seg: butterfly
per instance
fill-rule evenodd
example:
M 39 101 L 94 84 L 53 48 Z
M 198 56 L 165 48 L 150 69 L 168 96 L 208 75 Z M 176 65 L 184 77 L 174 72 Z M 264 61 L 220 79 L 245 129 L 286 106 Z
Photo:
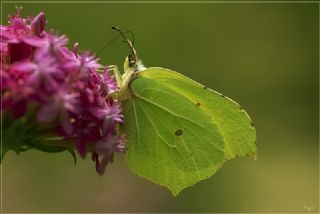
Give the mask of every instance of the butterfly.
M 213 175 L 226 161 L 238 156 L 256 156 L 256 132 L 252 121 L 247 113 L 239 104 L 227 97 L 179 73 L 169 69 L 158 67 L 147 68 L 143 65 L 130 41 L 125 36 L 119 28 L 113 27 L 119 31 L 129 46 L 131 51 L 124 63 L 124 72 L 121 76 L 118 70 L 114 72 L 120 88 L 117 97 L 122 106 L 125 120 L 123 125 L 119 128 L 119 132 L 126 134 L 128 151 L 126 157 L 129 167 L 136 175 L 144 177 L 158 184 L 166 187 L 175 195 L 185 188 L 190 186 Z

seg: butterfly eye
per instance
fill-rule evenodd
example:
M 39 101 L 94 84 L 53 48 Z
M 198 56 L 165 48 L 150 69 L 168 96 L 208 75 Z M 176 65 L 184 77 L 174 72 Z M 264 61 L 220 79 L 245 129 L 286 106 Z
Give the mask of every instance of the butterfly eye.
M 128 59 L 129 63 L 129 67 L 133 67 L 136 63 L 136 57 L 134 53 L 132 52 L 133 53 L 129 54 Z
M 135 61 L 130 61 L 129 63 L 129 67 L 133 67 L 135 63 Z

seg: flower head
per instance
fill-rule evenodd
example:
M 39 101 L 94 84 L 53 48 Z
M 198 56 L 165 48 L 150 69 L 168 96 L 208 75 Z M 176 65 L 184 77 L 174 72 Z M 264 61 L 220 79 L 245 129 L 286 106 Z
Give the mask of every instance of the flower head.
M 30 127 L 37 127 L 33 130 L 39 135 L 33 134 L 37 139 L 41 136 L 52 137 L 53 132 L 62 139 L 73 140 L 74 146 L 79 153 L 81 157 L 85 157 L 88 152 L 92 152 L 93 159 L 96 163 L 96 171 L 102 175 L 106 167 L 113 159 L 114 153 L 122 153 L 126 152 L 124 135 L 119 136 L 116 130 L 116 125 L 123 122 L 123 117 L 120 106 L 114 99 L 114 93 L 118 91 L 118 86 L 107 69 L 104 69 L 95 56 L 87 51 L 79 51 L 78 42 L 74 46 L 73 52 L 67 48 L 68 39 L 65 35 L 60 36 L 53 33 L 45 31 L 46 19 L 43 11 L 33 18 L 25 19 L 20 16 L 21 11 L 19 9 L 16 14 L 10 17 L 9 25 L 1 26 L 1 35 L 2 43 L 0 43 L 2 68 L 0 74 L 2 84 L 1 91 L 2 97 L 1 101 L 2 105 L 1 113 L 9 113 L 17 119 L 30 116 Z M 42 127 L 49 127 L 47 130 Z M 39 133 L 39 129 L 44 131 Z

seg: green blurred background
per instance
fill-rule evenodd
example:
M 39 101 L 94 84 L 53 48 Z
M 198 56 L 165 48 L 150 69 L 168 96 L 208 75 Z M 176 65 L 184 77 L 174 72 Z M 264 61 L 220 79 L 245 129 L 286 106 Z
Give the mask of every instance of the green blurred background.
M 136 49 L 146 66 L 158 66 L 173 69 L 211 88 L 223 93 L 238 102 L 248 111 L 256 125 L 258 141 L 258 159 L 242 158 L 229 161 L 212 177 L 182 192 L 178 197 L 174 198 L 167 190 L 131 173 L 122 157 L 118 157 L 102 177 L 98 176 L 90 159 L 82 160 L 75 166 L 69 153 L 47 154 L 35 151 L 29 151 L 18 156 L 12 152 L 7 154 L 2 165 L 2 192 L 3 212 L 319 212 L 319 146 L 318 142 L 319 72 L 319 5 L 315 3 L 261 3 L 104 3 L 23 3 L 23 15 L 35 15 L 41 11 L 45 12 L 48 22 L 47 30 L 54 29 L 70 38 L 70 43 L 79 42 L 80 48 L 97 52 L 118 33 L 110 30 L 110 26 L 117 26 L 134 32 Z M 115 64 L 122 68 L 123 60 L 130 50 L 118 40 L 99 55 L 103 64 Z M 2 3 L 3 24 L 7 22 L 7 15 L 13 12 L 16 3 Z

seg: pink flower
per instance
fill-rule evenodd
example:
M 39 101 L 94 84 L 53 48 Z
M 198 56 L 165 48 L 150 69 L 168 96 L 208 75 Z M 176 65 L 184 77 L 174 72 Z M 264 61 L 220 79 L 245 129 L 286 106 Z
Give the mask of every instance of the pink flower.
M 109 92 L 110 94 L 119 90 L 119 88 L 113 77 L 109 75 L 109 70 L 107 67 L 104 71 L 105 72 L 102 75 L 101 86 L 100 90 L 101 92 L 105 97 Z
M 27 42 L 34 33 L 38 35 L 42 32 L 45 26 L 45 18 L 43 13 L 40 13 L 36 18 L 32 20 L 31 25 L 28 24 L 28 20 L 20 17 L 21 8 L 17 10 L 16 14 L 10 17 L 10 25 L 6 26 L 0 26 L 1 30 L 1 42 L 7 44 L 7 53 L 9 64 L 21 60 L 28 59 L 31 57 L 33 50 L 33 45 Z
M 96 163 L 96 171 L 97 171 L 99 175 L 103 175 L 108 164 L 113 162 L 113 160 L 114 152 L 123 153 L 127 152 L 126 151 L 125 142 L 125 137 L 124 135 L 120 135 L 119 137 L 112 135 L 102 138 L 101 142 L 97 143 L 95 148 L 95 152 L 94 152 L 92 157 L 93 159 Z M 99 160 L 99 156 L 103 156 L 101 160 Z
M 98 59 L 87 51 L 79 52 L 77 42 L 72 52 L 67 48 L 68 38 L 64 36 L 59 36 L 45 31 L 46 19 L 44 13 L 39 13 L 35 18 L 25 19 L 20 17 L 20 9 L 16 14 L 10 17 L 10 24 L 6 26 L 0 26 L 2 43 L 0 44 L 2 69 L 0 75 L 2 84 L 1 91 L 2 112 L 9 112 L 17 119 L 27 115 L 32 116 L 30 126 L 39 127 L 51 127 L 39 135 L 52 137 L 52 133 L 56 133 L 60 137 L 64 137 L 74 140 L 74 146 L 83 159 L 89 152 L 88 148 L 93 148 L 92 155 L 96 165 L 97 172 L 101 175 L 109 163 L 113 161 L 114 153 L 125 153 L 125 135 L 118 136 L 116 129 L 117 124 L 124 122 L 121 107 L 113 98 L 113 93 L 117 92 L 119 88 L 107 68 L 102 73 L 103 66 L 98 63 Z M 29 133 L 38 137 L 39 133 Z
M 106 119 L 111 119 L 116 122 L 120 122 L 119 123 L 123 122 L 123 115 L 121 113 L 121 109 L 119 105 L 115 104 L 111 105 L 107 105 L 105 109 L 106 113 Z
M 70 52 L 64 51 L 63 54 L 66 61 L 67 59 L 67 63 L 64 65 L 64 69 L 67 69 L 65 70 L 70 71 L 79 70 L 82 76 L 88 75 L 88 71 L 91 70 L 95 70 L 100 68 L 101 66 L 98 62 L 97 63 L 98 59 L 95 59 L 94 56 L 90 55 L 89 52 L 84 52 L 82 53 L 78 56 L 76 51 L 76 54 L 71 54 Z
M 1 36 L 2 42 L 7 43 L 18 43 L 22 42 L 25 37 L 32 34 L 30 27 L 27 24 L 27 20 L 20 17 L 20 12 L 22 12 L 18 9 L 15 15 L 10 16 L 10 22 L 9 20 L 10 25 L 6 26 L 1 26 Z
M 34 56 L 34 62 L 26 61 L 19 62 L 12 65 L 13 69 L 18 72 L 26 72 L 30 74 L 27 80 L 27 84 L 31 86 L 36 90 L 44 90 L 47 92 L 52 92 L 58 88 L 58 84 L 54 78 L 63 78 L 63 72 L 59 68 L 58 64 L 55 58 L 49 55 L 41 55 L 37 50 Z
M 1 96 L 2 94 L 1 101 L 1 105 L 3 109 L 8 109 L 12 114 L 14 118 L 17 118 L 22 116 L 25 112 L 26 111 L 27 99 L 33 95 L 34 91 L 34 89 L 30 87 L 25 84 L 27 76 L 27 74 L 23 73 L 18 73 L 10 67 L 9 70 L 1 70 L 0 74 L 2 86 L 1 89 Z
M 73 126 L 72 128 L 70 113 L 76 114 L 76 115 L 80 114 L 82 109 L 81 105 L 79 98 L 80 94 L 76 92 L 71 94 L 67 88 L 62 86 L 57 92 L 46 101 L 42 104 L 37 115 L 37 119 L 42 122 L 49 122 L 53 120 L 58 117 L 61 125 L 64 130 L 67 134 L 67 135 L 71 135 L 73 131 Z
M 62 48 L 66 45 L 67 45 L 68 41 L 67 37 L 65 35 L 59 36 L 54 35 L 50 34 L 46 34 L 46 36 L 44 37 L 39 37 L 34 35 L 32 36 L 26 37 L 24 40 L 24 42 L 33 47 L 39 48 L 38 49 L 39 56 L 40 55 L 45 55 L 47 54 L 52 55 L 52 54 L 56 56 L 54 57 L 59 57 Z

